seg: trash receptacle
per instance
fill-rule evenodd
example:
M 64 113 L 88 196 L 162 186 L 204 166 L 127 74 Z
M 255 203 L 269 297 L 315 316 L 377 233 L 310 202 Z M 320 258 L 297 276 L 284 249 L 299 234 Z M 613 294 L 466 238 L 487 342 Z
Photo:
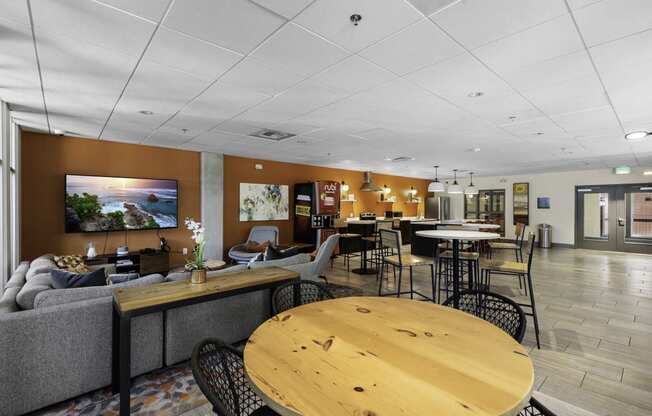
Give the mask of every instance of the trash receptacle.
M 551 248 L 552 244 L 552 240 L 551 237 L 552 229 L 551 225 L 547 224 L 539 224 L 539 248 Z

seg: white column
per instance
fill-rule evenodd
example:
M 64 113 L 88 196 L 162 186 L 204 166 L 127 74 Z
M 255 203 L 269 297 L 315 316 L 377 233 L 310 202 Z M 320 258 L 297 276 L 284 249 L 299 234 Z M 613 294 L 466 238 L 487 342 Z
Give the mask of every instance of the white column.
M 205 254 L 207 259 L 223 259 L 223 188 L 224 184 L 223 177 L 223 155 L 214 153 L 201 152 L 201 211 L 202 223 L 206 231 L 207 242 Z

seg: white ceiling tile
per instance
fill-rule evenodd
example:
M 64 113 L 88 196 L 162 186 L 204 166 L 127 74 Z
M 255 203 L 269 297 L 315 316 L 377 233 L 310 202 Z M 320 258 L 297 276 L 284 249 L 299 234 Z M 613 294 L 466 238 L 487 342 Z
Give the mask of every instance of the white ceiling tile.
M 418 71 L 406 77 L 423 87 L 451 101 L 464 106 L 474 101 L 489 100 L 512 94 L 513 90 L 503 81 L 475 59 L 468 54 L 464 54 Z M 467 95 L 473 92 L 483 92 L 481 97 L 472 98 Z
M 106 49 L 137 56 L 142 53 L 156 26 L 152 23 L 105 6 L 91 1 L 79 1 L 73 2 L 62 0 L 50 0 L 31 3 L 37 41 L 47 42 L 48 34 L 63 35 L 75 39 L 80 39 L 87 43 L 94 44 Z
M 398 74 L 403 75 L 463 53 L 464 49 L 452 40 L 429 20 L 423 20 L 403 30 L 396 34 L 361 51 L 360 55 Z
M 579 111 L 592 108 L 601 107 L 608 104 L 608 103 L 601 84 L 595 75 L 586 78 L 576 79 L 555 85 L 523 91 L 523 94 L 535 105 L 545 113 L 549 115 L 560 114 Z
M 513 93 L 513 94 L 496 98 L 484 100 L 469 100 L 464 106 L 465 109 L 483 119 L 495 124 L 503 124 L 510 121 L 510 117 L 515 117 L 514 121 L 524 121 L 542 117 L 542 113 L 534 107 L 525 99 L 519 94 Z
M 248 135 L 257 131 L 263 128 L 263 126 L 256 126 L 243 122 L 239 120 L 227 120 L 214 127 L 213 131 L 216 132 L 230 133 L 238 135 Z
M 567 13 L 567 9 L 563 0 L 494 0 L 490 1 L 480 0 L 465 0 L 457 3 L 430 17 L 445 30 L 469 49 L 473 49 L 496 40 L 509 36 Z
M 213 80 L 220 76 L 241 59 L 243 55 L 165 28 L 161 26 L 155 35 L 145 55 L 144 59 L 180 70 L 206 80 Z
M 587 52 L 583 50 L 573 53 L 560 56 L 528 65 L 507 69 L 497 71 L 502 78 L 506 80 L 509 84 L 518 90 L 524 90 L 536 88 L 542 88 L 563 83 L 576 79 L 587 78 L 596 75 Z
M 26 0 L 4 0 L 2 4 L 2 16 L 0 16 L 0 21 L 3 20 L 11 22 L 18 24 L 22 26 L 30 26 L 27 4 Z
M 586 42 L 590 46 L 610 41 L 652 28 L 652 3 L 648 0 L 603 0 L 574 11 L 575 19 Z
M 570 138 L 571 136 L 548 118 L 540 118 L 540 119 L 518 122 L 509 123 L 501 125 L 502 128 L 523 139 L 534 140 L 541 142 L 563 138 Z
M 159 22 L 165 11 L 170 0 L 140 0 L 136 1 L 130 0 L 94 0 L 96 1 L 125 11 L 156 22 Z
M 276 94 L 300 82 L 307 77 L 296 72 L 291 68 L 257 59 L 250 56 L 246 58 L 225 74 L 220 80 L 225 83 L 239 86 L 261 92 L 270 95 Z
M 583 45 L 570 16 L 566 14 L 531 28 L 475 49 L 473 53 L 489 66 L 500 73 L 520 67 L 529 65 L 556 57 L 572 53 L 583 49 Z
M 460 2 L 460 0 L 409 0 L 410 3 L 425 15 L 428 16 L 441 11 L 447 7 L 450 7 Z
M 606 106 L 600 108 L 552 116 L 551 118 L 567 132 L 576 136 L 599 136 L 610 135 L 614 137 L 622 138 L 622 132 L 615 114 L 610 106 Z
M 292 19 L 294 17 L 307 6 L 313 1 L 311 0 L 252 0 L 253 2 L 258 4 L 268 9 L 283 16 L 288 19 Z
M 264 43 L 252 56 L 270 64 L 288 67 L 293 71 L 305 75 L 311 75 L 345 58 L 347 53 L 335 45 L 294 24 L 290 23 L 277 32 Z
M 590 50 L 611 100 L 620 118 L 628 131 L 633 131 L 643 129 L 652 129 L 650 110 L 652 106 L 652 95 L 643 92 L 652 90 L 652 79 L 649 74 L 649 69 L 652 64 L 652 50 L 649 46 L 652 42 L 652 31 L 648 31 L 592 48 Z
M 317 0 L 296 18 L 296 22 L 351 51 L 358 51 L 422 18 L 421 14 L 404 1 L 390 0 Z M 354 14 L 362 15 L 362 19 L 357 26 L 353 25 L 349 17 Z
M 284 19 L 248 1 L 238 0 L 185 0 L 175 2 L 170 12 L 164 21 L 164 25 L 204 40 L 244 53 L 248 53 L 284 23 Z
M 351 56 L 317 75 L 312 79 L 332 88 L 350 92 L 356 92 L 371 88 L 389 81 L 397 77 L 392 73 L 357 56 Z

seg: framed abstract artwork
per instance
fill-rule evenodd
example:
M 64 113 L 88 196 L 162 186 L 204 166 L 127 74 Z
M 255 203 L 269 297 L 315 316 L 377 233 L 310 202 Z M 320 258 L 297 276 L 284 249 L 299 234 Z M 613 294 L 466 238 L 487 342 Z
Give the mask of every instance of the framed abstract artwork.
M 529 183 L 513 183 L 513 214 L 514 224 L 521 223 L 529 226 Z
M 240 183 L 240 192 L 239 217 L 240 221 L 258 221 L 281 220 L 289 220 L 289 185 L 267 184 Z
M 537 208 L 540 209 L 550 209 L 550 197 L 538 197 L 537 200 Z

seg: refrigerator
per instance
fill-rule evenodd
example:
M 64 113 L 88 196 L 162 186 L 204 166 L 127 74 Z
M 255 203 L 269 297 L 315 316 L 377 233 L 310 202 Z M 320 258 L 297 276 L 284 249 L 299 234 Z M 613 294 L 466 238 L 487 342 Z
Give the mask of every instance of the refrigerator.
M 442 220 L 451 220 L 451 202 L 450 197 L 442 196 L 431 196 L 426 198 L 425 209 L 425 217 L 429 219 Z

